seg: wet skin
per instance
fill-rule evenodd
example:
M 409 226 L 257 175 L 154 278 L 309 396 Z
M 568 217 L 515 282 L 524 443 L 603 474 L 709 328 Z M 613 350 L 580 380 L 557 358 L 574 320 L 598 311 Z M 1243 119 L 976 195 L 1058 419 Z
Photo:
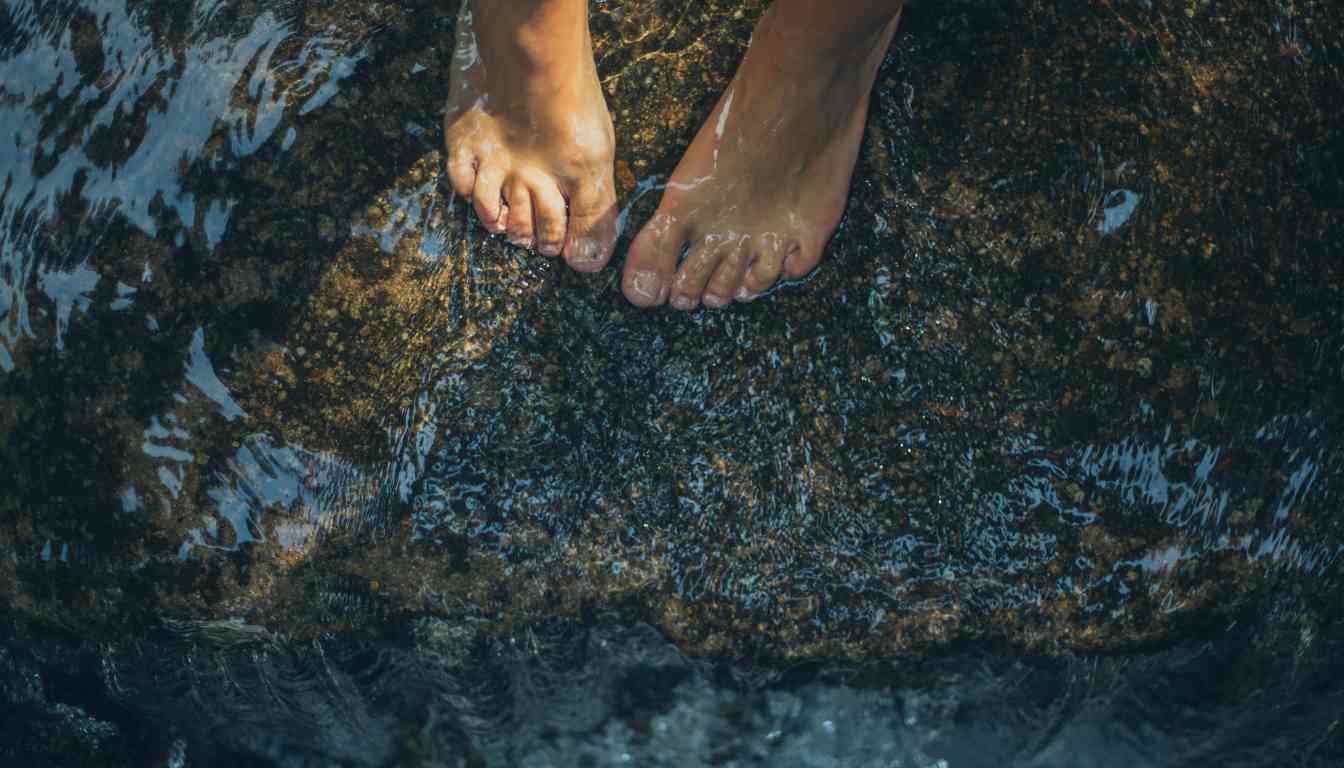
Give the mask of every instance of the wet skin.
M 617 235 L 615 189 L 613 177 L 614 132 L 595 69 L 584 0 L 512 0 L 508 2 L 476 2 L 464 7 L 459 19 L 450 94 L 445 117 L 448 174 L 456 193 L 471 200 L 483 226 L 519 245 L 564 258 L 571 267 L 584 273 L 599 270 L 609 262 Z
M 888 13 L 869 20 L 867 35 L 850 24 L 818 23 L 816 3 L 778 2 L 756 27 L 750 48 L 731 83 L 673 173 L 657 211 L 633 243 L 624 268 L 623 291 L 632 304 L 648 307 L 667 303 L 678 310 L 725 307 L 733 301 L 752 301 L 784 278 L 802 278 L 816 267 L 842 216 L 863 133 L 873 79 L 899 22 L 899 3 L 876 3 L 875 11 Z
M 668 304 L 677 309 L 718 308 L 759 297 L 783 278 L 801 278 L 816 267 L 842 216 L 863 133 L 873 79 L 898 25 L 902 0 L 856 0 L 841 13 L 819 0 L 778 0 L 760 21 L 738 72 L 670 178 L 657 211 L 632 244 L 621 279 L 624 295 L 641 308 Z M 472 200 L 483 225 L 516 243 L 564 258 L 577 271 L 595 271 L 608 264 L 617 235 L 612 162 L 612 125 L 596 75 L 583 0 L 514 0 L 476 4 L 459 19 L 454 79 L 446 117 L 449 174 L 456 192 Z

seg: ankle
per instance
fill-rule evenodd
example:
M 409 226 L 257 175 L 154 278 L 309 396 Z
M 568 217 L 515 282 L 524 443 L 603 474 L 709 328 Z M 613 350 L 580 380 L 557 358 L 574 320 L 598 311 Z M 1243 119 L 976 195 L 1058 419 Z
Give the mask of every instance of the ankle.
M 762 18 L 762 22 L 779 22 L 781 26 L 794 28 L 803 36 L 815 43 L 832 43 L 835 51 L 854 45 L 859 40 L 873 34 L 879 34 L 900 18 L 906 0 L 846 0 L 840 13 L 833 0 L 774 0 Z
M 786 11 L 777 13 L 772 11 L 762 18 L 754 34 L 748 56 L 754 53 L 764 58 L 780 79 L 791 78 L 798 82 L 828 83 L 839 86 L 852 80 L 867 80 L 869 72 L 881 64 L 899 16 L 893 16 L 884 23 L 858 28 L 848 24 L 829 23 L 802 25 Z
M 589 41 L 586 0 L 472 0 L 473 25 L 484 56 L 494 54 L 508 58 L 507 67 L 541 72 L 573 65 L 581 60 Z M 495 62 L 498 67 L 505 62 Z

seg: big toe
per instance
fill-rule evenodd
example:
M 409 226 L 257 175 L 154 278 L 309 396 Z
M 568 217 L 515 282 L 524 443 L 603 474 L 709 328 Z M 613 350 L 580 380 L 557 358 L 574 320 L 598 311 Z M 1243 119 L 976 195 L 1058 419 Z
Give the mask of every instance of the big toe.
M 641 307 L 650 307 L 664 304 L 668 300 L 681 248 L 685 240 L 685 230 L 674 216 L 658 213 L 644 228 L 635 239 L 630 248 L 625 263 L 622 282 L 623 293 L 631 303 Z
M 611 259 L 619 233 L 617 224 L 618 216 L 614 195 L 609 191 L 604 194 L 600 192 L 586 192 L 573 196 L 570 203 L 568 228 L 563 251 L 563 256 L 570 267 L 579 272 L 595 272 L 605 267 Z

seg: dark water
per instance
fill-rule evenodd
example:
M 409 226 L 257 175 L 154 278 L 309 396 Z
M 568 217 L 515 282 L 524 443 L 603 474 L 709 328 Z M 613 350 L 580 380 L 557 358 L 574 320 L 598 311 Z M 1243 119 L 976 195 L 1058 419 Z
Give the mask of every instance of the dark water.
M 607 273 L 589 279 L 482 235 L 444 185 L 438 152 L 455 11 L 448 3 L 10 2 L 0 5 L 0 141 L 0 313 L 0 614 L 0 763 L 20 765 L 584 765 L 979 766 L 1338 765 L 1344 758 L 1341 466 L 1344 156 L 1337 130 L 1344 107 L 1344 17 L 1332 4 L 930 4 L 913 8 L 883 70 L 848 213 L 821 272 L 750 307 L 684 316 L 628 308 Z M 628 240 L 734 66 L 761 5 L 631 1 L 593 4 L 599 66 L 616 120 Z

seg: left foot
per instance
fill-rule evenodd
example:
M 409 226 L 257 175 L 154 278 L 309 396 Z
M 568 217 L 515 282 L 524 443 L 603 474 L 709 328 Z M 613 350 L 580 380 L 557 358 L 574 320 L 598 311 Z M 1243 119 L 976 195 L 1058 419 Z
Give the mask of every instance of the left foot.
M 798 279 L 815 268 L 843 213 L 864 130 L 872 83 L 899 21 L 899 13 L 861 40 L 818 41 L 816 27 L 772 9 L 758 24 L 750 47 L 731 84 L 673 173 L 657 212 L 631 245 L 624 269 L 623 290 L 629 301 L 644 308 L 669 303 L 676 309 L 721 308 L 735 300 L 750 301 L 769 289 L 782 277 Z

